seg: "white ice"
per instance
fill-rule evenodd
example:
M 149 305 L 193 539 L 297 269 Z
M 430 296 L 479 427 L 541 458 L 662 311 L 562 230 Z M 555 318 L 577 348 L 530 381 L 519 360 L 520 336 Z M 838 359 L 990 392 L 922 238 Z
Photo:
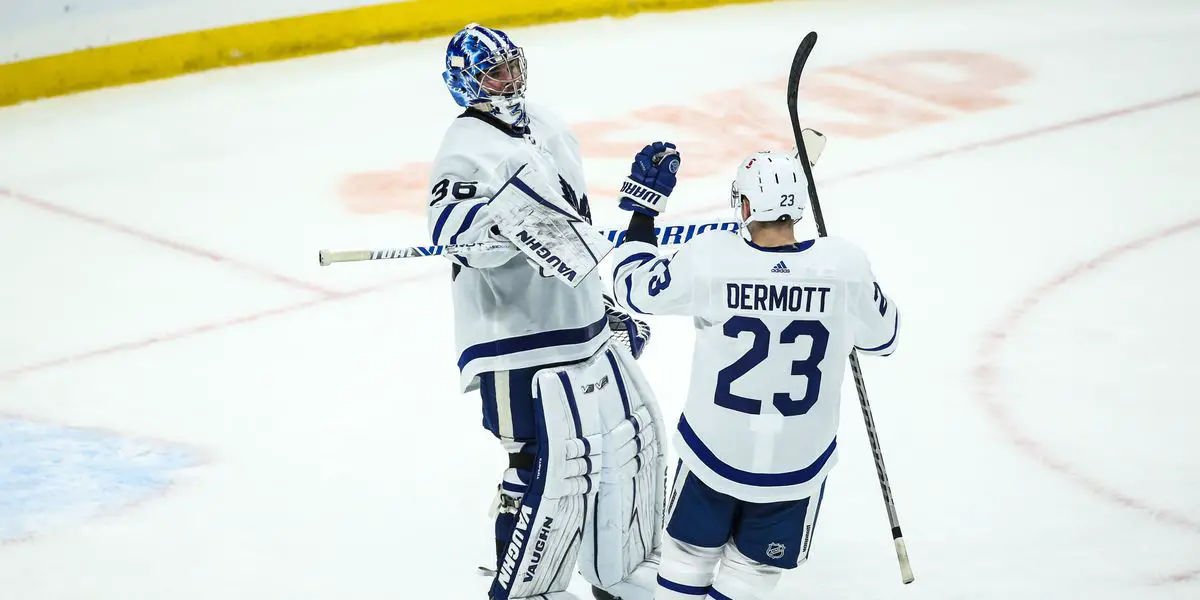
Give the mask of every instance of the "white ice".
M 600 225 L 621 225 L 611 188 L 642 143 L 683 134 L 683 179 L 671 204 L 681 217 L 724 216 L 731 169 L 766 140 L 788 140 L 782 90 L 763 91 L 757 114 L 740 116 L 781 130 L 751 130 L 720 166 L 706 165 L 687 149 L 706 142 L 635 111 L 673 105 L 720 115 L 723 96 L 785 76 L 795 45 L 811 29 L 822 35 L 808 68 L 829 70 L 899 51 L 978 52 L 1023 66 L 1029 77 L 996 93 L 1010 103 L 978 112 L 926 105 L 949 118 L 868 138 L 832 135 L 817 177 L 829 228 L 867 248 L 881 282 L 906 316 L 899 353 L 887 360 L 864 359 L 867 383 L 917 581 L 901 587 L 881 498 L 852 386 L 845 389 L 840 463 L 830 481 L 810 562 L 786 577 L 774 599 L 1200 599 L 1200 436 L 1196 436 L 1200 278 L 1200 8 L 1191 0 L 919 0 L 908 2 L 782 2 L 512 30 L 531 60 L 530 95 L 575 123 L 621 120 L 628 157 L 589 156 L 590 195 Z M 201 463 L 178 471 L 162 495 L 51 525 L 0 547 L 0 599 L 483 598 L 487 580 L 472 573 L 493 552 L 488 507 L 505 457 L 479 423 L 478 399 L 457 393 L 447 267 L 439 258 L 317 267 L 316 250 L 425 243 L 419 194 L 372 212 L 352 210 L 342 191 L 347 177 L 429 161 L 456 108 L 439 80 L 444 39 L 237 68 L 0 109 L 0 371 L 0 411 L 9 419 L 95 430 L 193 449 Z M 692 333 L 686 319 L 651 318 L 655 338 L 642 361 L 670 420 L 681 407 Z

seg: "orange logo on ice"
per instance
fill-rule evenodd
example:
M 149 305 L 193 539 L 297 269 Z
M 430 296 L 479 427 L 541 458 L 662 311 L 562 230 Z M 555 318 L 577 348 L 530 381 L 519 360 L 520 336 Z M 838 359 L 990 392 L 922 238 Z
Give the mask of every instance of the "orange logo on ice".
M 801 96 L 804 124 L 837 139 L 873 139 L 1012 105 L 1002 92 L 1030 78 L 1028 68 L 996 55 L 961 51 L 911 51 L 887 54 L 843 66 L 816 70 L 804 78 Z M 575 124 L 572 128 L 582 145 L 585 162 L 610 159 L 626 163 L 636 150 L 627 132 L 656 124 L 663 133 L 659 137 L 674 140 L 688 156 L 687 176 L 703 177 L 723 173 L 751 150 L 794 147 L 790 122 L 782 106 L 786 79 L 778 79 L 707 94 L 690 106 L 653 106 L 632 111 L 623 118 Z M 426 204 L 429 162 L 405 164 L 394 170 L 353 174 L 346 178 L 339 189 L 343 204 L 351 212 L 362 214 L 400 211 L 423 216 Z M 601 190 L 618 190 L 621 180 L 605 181 L 592 182 L 593 197 L 606 195 Z

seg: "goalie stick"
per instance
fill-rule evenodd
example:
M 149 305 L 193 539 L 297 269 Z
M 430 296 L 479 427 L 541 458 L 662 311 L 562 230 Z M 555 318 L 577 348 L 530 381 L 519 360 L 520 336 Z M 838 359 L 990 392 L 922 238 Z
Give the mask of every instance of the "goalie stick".
M 873 453 L 876 469 L 891 527 L 891 531 L 902 577 L 903 584 L 908 584 L 915 581 L 899 523 L 896 509 L 882 455 L 881 445 L 877 434 L 857 353 L 852 349 L 849 360 L 864 419 L 869 442 Z M 808 180 L 808 193 L 818 236 L 824 237 L 828 236 L 819 202 L 815 182 L 802 136 L 798 112 L 798 90 L 802 72 L 817 40 L 817 32 L 810 32 L 801 42 L 796 52 L 789 75 L 787 94 L 788 109 L 801 165 Z
M 342 262 L 410 258 L 417 258 L 447 254 L 458 255 L 508 250 L 516 247 L 506 241 L 494 241 L 469 244 L 418 246 L 391 248 L 338 251 L 328 250 L 319 250 L 319 265 L 324 266 Z M 706 231 L 718 229 L 736 231 L 741 225 L 735 221 L 718 220 L 695 223 L 661 226 L 654 229 L 661 245 L 677 245 L 688 241 L 697 235 Z M 617 245 L 624 239 L 625 229 L 601 230 L 601 233 L 610 241 Z

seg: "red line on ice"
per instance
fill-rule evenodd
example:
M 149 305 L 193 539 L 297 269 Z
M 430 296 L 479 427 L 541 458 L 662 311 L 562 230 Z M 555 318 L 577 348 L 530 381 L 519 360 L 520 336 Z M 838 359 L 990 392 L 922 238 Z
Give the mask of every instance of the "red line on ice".
M 909 159 L 850 172 L 830 179 L 829 181 L 838 181 L 895 170 L 953 155 L 999 146 L 1077 127 L 1096 123 L 1195 99 L 1200 99 L 1200 89 L 1181 94 L 1066 121 L 1009 135 L 976 142 L 941 151 L 929 153 Z
M 326 303 L 365 295 L 400 283 L 417 281 L 445 271 L 431 270 L 393 282 L 360 290 L 342 293 L 319 289 L 325 296 L 300 303 L 189 328 L 166 334 L 114 345 L 60 358 L 7 370 L 0 372 L 0 382 L 41 371 L 90 359 L 143 348 L 200 334 L 250 323 L 274 316 L 292 313 Z M 1015 134 L 972 143 L 895 162 L 822 179 L 822 184 L 827 185 L 902 168 L 923 162 L 954 155 L 1025 140 L 1042 135 L 1199 98 L 1200 90 L 1186 93 L 1038 128 Z M 712 210 L 707 208 L 702 210 L 684 211 L 677 216 L 694 215 Z M 136 232 L 139 237 L 159 243 L 157 236 Z M 176 243 L 162 239 L 162 244 L 171 247 Z M 11 192 L 0 188 L 0 195 L 7 193 L 13 197 Z M 79 215 L 90 222 L 97 218 Z M 196 249 L 194 253 L 205 255 L 206 251 Z M 126 226 L 113 224 L 118 231 Z M 231 265 L 240 263 L 225 262 Z
M 295 313 L 327 302 L 358 297 L 397 285 L 421 279 L 432 273 L 424 273 L 406 277 L 381 284 L 347 292 L 334 293 L 314 298 L 301 302 L 186 328 L 158 335 L 104 347 L 93 350 L 36 363 L 0 372 L 0 382 L 11 380 L 33 373 L 73 364 L 91 359 L 104 357 L 123 352 L 137 350 L 167 342 L 175 341 L 201 334 L 253 323 L 272 317 Z
M 1042 444 L 1024 432 L 1009 411 L 998 390 L 997 366 L 996 362 L 1007 340 L 1019 333 L 1022 320 L 1048 297 L 1066 285 L 1129 254 L 1170 238 L 1200 229 L 1199 217 L 1123 243 L 1066 270 L 1039 286 L 1014 305 L 986 335 L 980 347 L 977 365 L 973 372 L 977 387 L 977 397 L 984 407 L 986 413 L 1020 450 L 1038 462 L 1082 488 L 1107 501 L 1148 515 L 1153 520 L 1166 523 L 1200 535 L 1200 523 L 1174 511 L 1156 507 L 1093 478 L 1056 456 Z M 1200 577 L 1200 569 L 1164 577 L 1159 583 L 1183 582 Z
M 185 254 L 219 263 L 239 271 L 251 273 L 277 283 L 326 296 L 337 295 L 335 291 L 310 283 L 279 274 L 251 264 L 207 250 L 145 231 L 140 230 L 128 225 L 65 207 L 30 195 L 0 187 L 0 196 L 4 196 L 29 206 L 63 217 L 84 222 L 152 244 Z
M 1193 580 L 1200 579 L 1200 569 L 1195 569 L 1195 570 L 1178 573 L 1162 578 L 1154 583 L 1160 585 L 1165 585 L 1183 583 Z

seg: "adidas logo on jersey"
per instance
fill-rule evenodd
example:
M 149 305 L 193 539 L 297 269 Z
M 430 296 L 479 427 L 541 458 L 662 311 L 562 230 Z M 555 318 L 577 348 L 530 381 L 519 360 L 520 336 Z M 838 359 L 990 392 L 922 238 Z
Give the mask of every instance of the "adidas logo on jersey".
M 790 273 L 790 270 L 783 261 L 778 262 L 771 270 L 772 273 Z

